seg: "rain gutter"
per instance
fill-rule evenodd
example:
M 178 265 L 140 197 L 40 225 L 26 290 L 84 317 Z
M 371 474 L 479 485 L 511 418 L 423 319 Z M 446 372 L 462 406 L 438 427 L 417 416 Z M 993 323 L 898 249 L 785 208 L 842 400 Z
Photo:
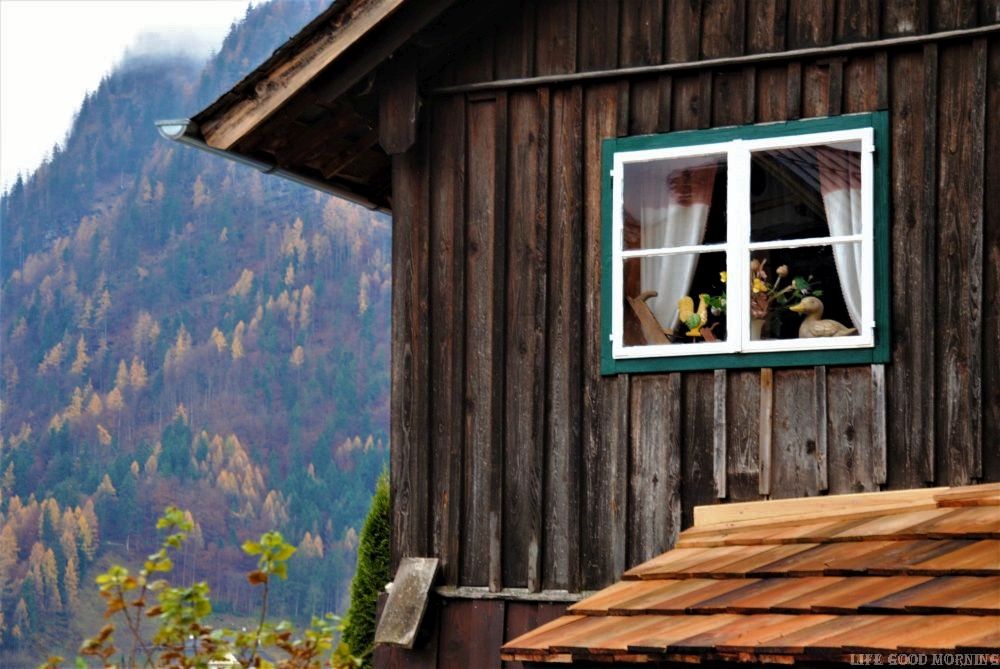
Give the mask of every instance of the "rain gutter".
M 291 181 L 353 202 L 372 210 L 391 213 L 389 209 L 374 203 L 362 196 L 347 189 L 340 187 L 281 168 L 274 164 L 250 158 L 237 153 L 212 147 L 205 142 L 196 123 L 188 119 L 157 120 L 155 123 L 160 134 L 165 138 L 253 168 L 265 174 L 271 174 Z

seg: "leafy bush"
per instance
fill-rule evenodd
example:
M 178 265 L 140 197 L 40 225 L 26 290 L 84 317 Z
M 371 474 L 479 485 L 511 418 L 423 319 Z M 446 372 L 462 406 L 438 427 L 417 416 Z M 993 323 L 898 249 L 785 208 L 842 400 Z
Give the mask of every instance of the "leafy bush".
M 173 568 L 171 553 L 181 548 L 194 526 L 184 511 L 169 506 L 157 523 L 157 529 L 169 532 L 158 551 L 148 556 L 142 568 L 134 575 L 125 567 L 116 564 L 95 580 L 106 605 L 104 618 L 122 621 L 129 637 L 128 648 L 119 649 L 114 642 L 115 622 L 107 623 L 97 635 L 85 641 L 79 650 L 82 656 L 99 660 L 104 667 L 116 667 L 116 658 L 125 666 L 186 668 L 219 667 L 248 667 L 294 669 L 310 669 L 326 666 L 341 669 L 360 666 L 360 661 L 351 657 L 345 644 L 335 642 L 335 635 L 341 629 L 335 616 L 314 617 L 311 625 L 300 638 L 294 638 L 292 625 L 285 621 L 274 624 L 267 621 L 268 601 L 273 577 L 287 579 L 287 562 L 297 550 L 277 532 L 267 532 L 257 541 L 247 541 L 241 547 L 246 554 L 258 557 L 257 569 L 246 575 L 250 584 L 262 587 L 259 623 L 254 631 L 237 631 L 222 628 L 215 629 L 204 622 L 212 611 L 208 585 L 202 581 L 187 587 L 172 586 L 165 577 Z M 157 624 L 151 638 L 147 638 L 143 618 L 153 619 Z M 282 651 L 287 657 L 274 663 L 267 659 L 275 651 Z M 53 668 L 61 665 L 62 657 L 52 657 L 43 667 Z M 76 658 L 77 667 L 89 666 L 84 658 Z M 149 599 L 154 595 L 157 603 L 149 607 Z
M 391 580 L 390 567 L 390 506 L 388 473 L 384 470 L 378 479 L 372 502 L 359 539 L 357 568 L 351 586 L 351 601 L 342 637 L 352 653 L 363 660 L 364 666 L 370 667 L 374 643 L 377 599 L 385 584 Z

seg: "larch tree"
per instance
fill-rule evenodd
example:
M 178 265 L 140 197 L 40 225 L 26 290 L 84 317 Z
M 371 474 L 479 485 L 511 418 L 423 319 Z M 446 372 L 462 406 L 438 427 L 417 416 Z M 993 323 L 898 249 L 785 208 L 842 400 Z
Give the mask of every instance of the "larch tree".
M 123 358 L 119 360 L 119 361 L 115 378 L 115 388 L 125 388 L 129 381 L 129 375 L 128 368 Z
M 85 337 L 81 333 L 76 345 L 76 356 L 71 366 L 71 372 L 78 375 L 82 374 L 92 359 L 87 353 L 87 347 Z
M 133 389 L 139 390 L 146 386 L 147 382 L 147 372 L 144 361 L 137 357 L 133 357 L 129 370 L 129 382 Z

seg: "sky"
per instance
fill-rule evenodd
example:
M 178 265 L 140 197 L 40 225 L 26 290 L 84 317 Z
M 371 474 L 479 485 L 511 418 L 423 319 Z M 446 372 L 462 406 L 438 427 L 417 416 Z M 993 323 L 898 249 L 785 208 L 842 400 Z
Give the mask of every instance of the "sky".
M 251 0 L 0 0 L 0 189 L 5 190 L 14 183 L 19 172 L 27 174 L 37 168 L 54 144 L 62 144 L 73 118 L 87 92 L 96 90 L 102 78 L 118 63 L 127 48 L 134 53 L 155 42 L 148 37 L 153 33 L 164 38 L 155 40 L 157 50 L 172 49 L 203 56 L 219 48 L 232 23 L 243 17 Z

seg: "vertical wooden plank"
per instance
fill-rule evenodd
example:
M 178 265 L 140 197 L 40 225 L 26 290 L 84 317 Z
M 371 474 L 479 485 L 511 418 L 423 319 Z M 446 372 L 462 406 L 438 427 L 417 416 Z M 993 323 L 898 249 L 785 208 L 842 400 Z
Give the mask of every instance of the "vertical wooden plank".
M 817 438 L 816 451 L 818 476 L 818 488 L 821 493 L 827 491 L 829 486 L 828 465 L 828 431 L 827 372 L 826 367 L 819 366 L 814 369 L 814 409 L 813 413 L 816 419 Z
M 747 23 L 747 53 L 754 53 L 780 51 L 785 49 L 788 0 L 747 0 L 746 19 Z
M 584 100 L 584 170 L 583 209 L 584 223 L 583 312 L 582 327 L 583 345 L 582 466 L 583 503 L 581 510 L 581 586 L 586 589 L 602 587 L 616 580 L 624 569 L 625 555 L 627 459 L 628 379 L 625 375 L 603 378 L 600 373 L 600 329 L 601 225 L 601 141 L 627 131 L 627 111 L 621 108 L 621 89 L 617 84 L 609 83 L 586 88 Z
M 628 556 L 627 565 L 636 565 L 658 555 L 674 545 L 681 523 L 680 487 L 681 483 L 681 375 L 676 373 L 662 376 L 637 376 L 632 379 L 629 396 L 630 404 L 630 462 Z
M 782 66 L 770 66 L 757 69 L 755 94 L 756 92 L 756 106 L 755 122 L 771 122 L 785 119 L 786 115 L 788 91 L 787 81 L 789 73 L 789 68 Z
M 536 46 L 535 23 L 535 8 L 537 3 L 527 0 L 520 0 L 509 11 L 508 18 L 497 28 L 495 48 L 495 76 L 499 79 L 530 77 L 535 70 L 534 61 Z
M 668 75 L 664 75 L 659 78 L 659 113 L 657 131 L 662 133 L 671 131 L 673 84 L 672 77 Z
M 465 52 L 459 57 L 455 59 L 453 79 L 454 84 L 489 81 L 495 78 L 494 58 L 495 28 L 490 26 L 477 36 L 476 40 L 466 48 Z
M 432 554 L 440 558 L 444 582 L 449 585 L 458 585 L 462 497 L 463 447 L 462 442 L 463 368 L 465 232 L 465 100 L 460 95 L 435 101 L 432 114 L 431 161 L 435 168 L 431 175 L 430 265 L 431 319 L 433 326 L 430 332 L 431 392 L 432 486 Z
M 619 64 L 623 67 L 657 64 L 662 61 L 663 35 L 663 0 L 624 0 L 621 4 L 621 30 Z
M 505 602 L 501 600 L 445 600 L 442 607 L 440 636 L 438 648 L 438 669 L 464 669 L 475 667 L 500 669 L 500 649 L 503 642 Z
M 881 31 L 882 36 L 891 37 L 925 33 L 929 28 L 929 19 L 931 3 L 920 0 L 883 0 Z
M 699 75 L 699 91 L 697 104 L 698 126 L 701 129 L 711 128 L 713 87 L 713 73 L 709 70 L 704 70 Z
M 931 16 L 932 30 L 937 31 L 952 30 L 973 27 L 977 22 L 977 0 L 937 0 L 933 5 Z
M 838 58 L 830 60 L 828 64 L 828 83 L 827 106 L 826 115 L 831 116 L 838 116 L 842 113 L 843 97 L 844 59 Z M 871 86 L 870 90 L 874 91 L 874 86 Z
M 835 21 L 835 0 L 793 0 L 789 2 L 788 15 L 788 31 L 786 40 L 787 48 L 792 49 L 803 48 L 826 45 L 833 41 Z
M 760 372 L 748 370 L 733 370 L 727 374 L 727 403 L 726 422 L 727 434 L 726 447 L 727 499 L 733 502 L 748 501 L 759 498 L 760 459 Z
M 672 100 L 672 119 L 671 126 L 673 130 L 687 130 L 699 128 L 705 118 L 710 123 L 711 116 L 705 116 L 702 110 L 705 102 L 702 95 L 703 81 L 698 75 L 692 75 L 673 77 Z
M 619 42 L 619 17 L 620 3 L 603 0 L 580 2 L 578 6 L 579 21 L 578 36 L 578 52 L 577 56 L 578 70 L 583 71 L 615 68 L 618 62 Z
M 985 101 L 985 41 L 979 39 L 971 45 L 943 47 L 941 53 L 941 79 L 939 117 L 940 138 L 938 174 L 939 190 L 936 321 L 939 325 L 937 365 L 938 395 L 937 409 L 938 481 L 950 485 L 963 485 L 979 475 L 981 466 L 981 381 L 983 192 Z
M 855 113 L 875 110 L 879 108 L 879 96 L 880 92 L 876 66 L 877 62 L 877 56 L 853 57 L 844 64 L 843 73 L 843 113 Z
M 933 439 L 928 437 L 934 434 L 934 343 L 936 327 L 933 300 L 934 265 L 936 261 L 934 197 L 936 190 L 935 156 L 936 112 L 936 49 L 932 55 L 918 51 L 895 54 L 891 62 L 892 201 L 891 254 L 893 284 L 892 299 L 892 360 L 887 377 L 889 487 L 895 489 L 915 488 L 933 480 Z
M 786 106 L 784 118 L 790 120 L 799 118 L 802 114 L 802 90 L 803 86 L 802 75 L 802 65 L 798 60 L 788 63 L 786 77 Z
M 744 53 L 746 44 L 746 0 L 703 0 L 701 47 L 701 58 L 714 58 L 740 55 Z
M 1000 310 L 995 307 L 1000 304 L 1000 160 L 995 159 L 1000 153 L 1000 87 L 994 84 L 988 87 L 986 130 L 986 155 L 991 158 L 986 161 L 984 215 L 984 250 L 983 303 L 992 307 L 985 310 L 983 316 L 983 349 L 982 372 L 984 381 L 983 406 L 983 481 L 1000 481 L 1000 449 L 995 446 L 1000 440 L 1000 385 L 997 381 L 997 372 L 1000 368 Z M 1000 82 L 1000 43 L 994 39 L 989 45 L 987 82 Z
M 547 410 L 544 565 L 542 571 L 545 588 L 577 590 L 579 579 L 580 511 L 579 489 L 581 420 L 581 340 L 580 336 L 583 232 L 582 207 L 582 130 L 583 96 L 581 86 L 553 90 L 551 120 L 551 159 L 549 197 L 549 273 L 547 377 Z
M 397 206 L 394 215 L 393 256 L 393 311 L 391 423 L 392 452 L 391 477 L 393 529 L 393 570 L 400 557 L 426 555 L 428 547 L 429 447 L 428 402 L 429 380 L 429 356 L 428 269 L 429 265 L 427 140 L 423 137 L 408 151 L 392 158 L 394 196 Z
M 507 255 L 505 387 L 505 453 L 503 570 L 505 586 L 525 587 L 535 592 L 541 588 L 542 486 L 542 468 L 544 456 L 547 235 L 547 199 L 549 91 L 542 90 L 515 91 L 510 95 L 508 144 L 509 166 L 507 183 Z
M 536 40 L 535 73 L 539 76 L 569 73 L 576 70 L 578 15 L 578 0 L 548 0 L 542 3 L 536 3 Z
M 506 98 L 500 97 L 469 101 L 467 113 L 467 180 L 465 346 L 465 501 L 463 517 L 461 578 L 462 584 L 499 586 L 499 541 L 502 470 L 503 328 L 504 245 L 503 204 Z
M 403 152 L 410 148 L 416 140 L 418 108 L 417 74 L 414 59 L 401 57 L 387 62 L 379 69 L 379 79 L 382 83 L 379 89 L 379 119 L 378 124 L 380 144 L 389 155 L 395 155 Z
M 889 110 L 889 80 L 888 57 L 887 51 L 877 51 L 874 57 L 875 61 L 876 99 L 875 106 L 877 110 Z
M 875 470 L 877 457 L 873 447 L 875 439 L 875 427 L 871 415 L 873 400 L 870 367 L 842 367 L 828 369 L 826 379 L 827 383 L 828 413 L 827 419 L 829 466 L 829 493 L 837 494 L 878 490 Z
M 713 372 L 689 372 L 684 374 L 682 385 L 683 411 L 682 478 L 682 525 L 685 529 L 693 523 L 693 507 L 717 503 L 714 472 L 715 466 L 714 448 L 715 436 L 714 416 L 716 403 L 714 397 L 715 381 Z
M 879 35 L 880 4 L 879 0 L 837 0 L 835 35 L 835 41 L 839 43 L 848 43 L 876 39 Z
M 872 427 L 873 481 L 875 485 L 884 485 L 887 480 L 887 438 L 885 365 L 877 364 L 871 367 L 871 404 Z
M 753 94 L 753 90 L 748 90 L 746 73 L 742 70 L 731 70 L 718 73 L 713 78 L 713 99 L 711 125 L 716 127 L 752 123 L 752 115 L 748 121 L 747 106 L 747 99 Z
M 726 489 L 727 433 L 727 415 L 726 410 L 727 388 L 727 370 L 715 370 L 714 375 L 713 400 L 713 475 L 715 496 L 719 499 L 725 499 L 727 495 Z
M 661 87 L 659 79 L 643 79 L 632 81 L 630 91 L 629 120 L 629 135 L 635 135 L 652 134 L 658 131 L 661 96 Z
M 758 491 L 760 495 L 769 496 L 771 492 L 773 437 L 773 403 L 774 399 L 773 382 L 773 369 L 764 367 L 760 372 L 759 407 L 759 453 L 760 471 L 758 483 Z
M 664 35 L 664 52 L 667 62 L 683 62 L 695 60 L 699 57 L 701 38 L 701 30 L 702 0 L 667 0 L 667 5 Z
M 815 411 L 815 375 L 812 369 L 783 369 L 774 371 L 774 381 L 772 437 L 771 488 L 772 498 L 815 496 L 819 491 L 819 472 L 817 454 L 817 429 Z
M 804 67 L 802 81 L 802 114 L 804 118 L 827 116 L 830 108 L 830 67 L 825 64 L 809 64 Z

